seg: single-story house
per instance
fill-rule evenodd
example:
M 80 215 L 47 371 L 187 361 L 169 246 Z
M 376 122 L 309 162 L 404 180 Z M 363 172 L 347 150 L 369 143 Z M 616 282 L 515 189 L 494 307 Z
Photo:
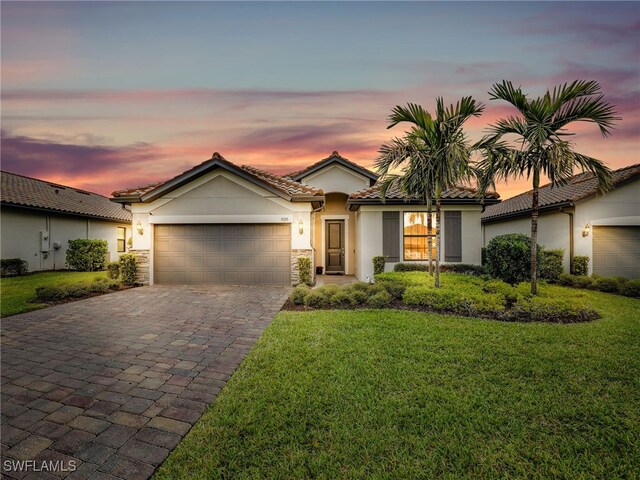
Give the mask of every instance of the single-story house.
M 109 246 L 109 260 L 113 261 L 127 251 L 127 241 L 131 236 L 131 213 L 125 206 L 112 203 L 108 198 L 98 194 L 59 184 L 2 171 L 0 195 L 1 259 L 18 258 L 27 261 L 29 271 L 53 270 L 66 268 L 66 252 L 69 240 L 80 239 L 106 239 Z
M 390 192 L 386 199 L 380 197 L 376 174 L 333 152 L 330 156 L 303 170 L 286 175 L 277 175 L 254 167 L 235 165 L 216 153 L 207 161 L 165 182 L 113 193 L 113 201 L 132 206 L 133 250 L 138 256 L 140 281 L 144 283 L 189 283 L 294 284 L 298 283 L 297 260 L 300 256 L 311 257 L 313 268 L 321 265 L 326 273 L 354 275 L 362 281 L 373 277 L 373 256 L 387 256 L 387 270 L 398 262 L 425 262 L 429 246 L 434 249 L 434 232 L 427 232 L 426 207 L 417 202 L 404 200 L 397 190 Z M 442 251 L 441 260 L 445 263 L 480 263 L 482 242 L 480 218 L 482 207 L 473 190 L 459 187 L 443 194 Z M 489 204 L 499 201 L 496 193 L 485 201 Z
M 584 173 L 573 176 L 566 186 L 554 187 L 547 185 L 539 189 L 540 211 L 538 229 L 538 243 L 548 249 L 564 249 L 564 268 L 567 273 L 570 267 L 570 258 L 574 256 L 586 256 L 590 258 L 589 272 L 605 276 L 623 276 L 629 278 L 640 278 L 640 163 L 613 171 L 614 188 L 603 195 L 597 195 L 597 182 L 592 174 Z M 530 236 L 531 197 L 532 192 L 528 191 L 495 205 L 487 207 L 482 216 L 484 246 L 496 236 L 508 233 L 522 233 Z

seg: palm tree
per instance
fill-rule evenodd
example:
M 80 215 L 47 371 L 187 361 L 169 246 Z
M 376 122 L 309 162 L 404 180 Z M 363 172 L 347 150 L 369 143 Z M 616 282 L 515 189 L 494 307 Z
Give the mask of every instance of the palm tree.
M 471 97 L 465 97 L 445 109 L 442 97 L 437 97 L 436 102 L 436 110 L 434 118 L 422 106 L 410 103 L 406 107 L 396 106 L 389 117 L 388 129 L 405 122 L 411 125 L 410 129 L 402 138 L 395 138 L 381 146 L 376 164 L 377 171 L 380 175 L 381 196 L 384 200 L 390 187 L 397 187 L 406 198 L 420 201 L 427 206 L 429 224 L 431 215 L 432 201 L 435 200 L 436 228 L 435 286 L 440 287 L 439 264 L 440 248 L 441 200 L 443 192 L 461 184 L 473 177 L 475 172 L 470 164 L 471 148 L 462 127 L 469 118 L 481 115 L 485 105 L 478 103 Z M 431 239 L 429 236 L 429 261 L 431 265 Z M 401 173 L 392 173 L 400 168 Z M 430 224 L 427 231 L 431 233 Z
M 494 184 L 496 179 L 502 180 L 524 177 L 532 180 L 531 227 L 531 294 L 537 294 L 537 239 L 539 204 L 539 188 L 541 176 L 546 176 L 552 186 L 565 185 L 576 169 L 593 173 L 598 183 L 598 189 L 602 193 L 611 187 L 611 171 L 602 161 L 576 152 L 566 137 L 573 134 L 566 131 L 567 124 L 578 121 L 595 123 L 604 137 L 609 136 L 617 118 L 613 106 L 605 102 L 598 82 L 580 80 L 558 86 L 541 96 L 531 100 L 523 93 L 520 87 L 514 88 L 511 81 L 504 81 L 493 85 L 489 93 L 491 100 L 505 100 L 516 108 L 518 115 L 501 119 L 489 127 L 489 134 L 476 145 L 483 153 L 483 159 L 479 164 L 481 193 Z M 504 140 L 511 135 L 511 143 Z

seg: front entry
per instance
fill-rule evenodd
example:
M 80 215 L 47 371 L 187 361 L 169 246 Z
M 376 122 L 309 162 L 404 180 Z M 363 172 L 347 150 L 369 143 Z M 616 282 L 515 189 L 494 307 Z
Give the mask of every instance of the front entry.
M 325 220 L 326 244 L 326 273 L 340 273 L 344 274 L 345 270 L 345 236 L 344 232 L 345 222 L 344 220 Z

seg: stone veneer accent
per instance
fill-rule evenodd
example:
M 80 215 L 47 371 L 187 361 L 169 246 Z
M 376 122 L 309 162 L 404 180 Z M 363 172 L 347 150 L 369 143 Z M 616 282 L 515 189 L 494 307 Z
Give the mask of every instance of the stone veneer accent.
M 140 250 L 130 250 L 130 252 L 136 256 L 136 282 L 143 285 L 150 285 L 150 250 L 146 249 Z
M 291 249 L 291 282 L 295 287 L 299 282 L 299 274 L 297 266 L 297 259 L 301 257 L 309 257 L 311 260 L 311 278 L 313 283 L 315 279 L 315 271 L 313 249 Z

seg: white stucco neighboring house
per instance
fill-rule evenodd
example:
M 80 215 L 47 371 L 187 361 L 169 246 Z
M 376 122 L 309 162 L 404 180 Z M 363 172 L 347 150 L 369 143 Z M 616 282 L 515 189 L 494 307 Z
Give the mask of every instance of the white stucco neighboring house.
M 538 230 L 538 242 L 546 249 L 564 249 L 564 270 L 569 273 L 571 256 L 586 256 L 590 258 L 589 272 L 605 276 L 623 276 L 629 278 L 640 278 L 640 163 L 621 168 L 613 172 L 613 189 L 602 195 L 597 194 L 597 182 L 591 173 L 584 173 L 574 176 L 566 186 L 554 187 L 547 185 L 540 188 L 540 212 Z M 508 233 L 522 233 L 530 236 L 531 208 L 531 190 L 506 200 L 499 204 L 487 207 L 482 216 L 484 246 L 496 236 Z
M 330 156 L 303 170 L 286 175 L 278 175 L 250 166 L 238 166 L 216 153 L 207 161 L 165 182 L 114 192 L 112 201 L 132 206 L 133 250 L 138 255 L 140 280 L 144 283 L 298 284 L 297 259 L 302 256 L 310 257 L 313 269 L 321 266 L 325 273 L 353 275 L 362 280 L 373 277 L 372 257 L 384 254 L 388 259 L 387 270 L 400 261 L 424 262 L 427 258 L 427 249 L 434 246 L 434 231 L 427 232 L 425 206 L 402 198 L 396 190 L 383 200 L 376 185 L 377 175 L 334 152 Z M 443 195 L 442 262 L 480 264 L 482 243 L 480 216 L 482 207 L 473 190 L 459 187 Z M 485 201 L 489 204 L 498 202 L 494 193 Z
M 1 258 L 19 258 L 27 261 L 29 271 L 53 270 L 66 268 L 66 252 L 69 240 L 80 239 L 105 239 L 109 248 L 108 259 L 114 262 L 127 248 L 126 242 L 132 235 L 129 210 L 122 205 L 118 205 L 101 195 L 72 187 L 2 171 L 1 175 L 0 204 L 0 242 Z

